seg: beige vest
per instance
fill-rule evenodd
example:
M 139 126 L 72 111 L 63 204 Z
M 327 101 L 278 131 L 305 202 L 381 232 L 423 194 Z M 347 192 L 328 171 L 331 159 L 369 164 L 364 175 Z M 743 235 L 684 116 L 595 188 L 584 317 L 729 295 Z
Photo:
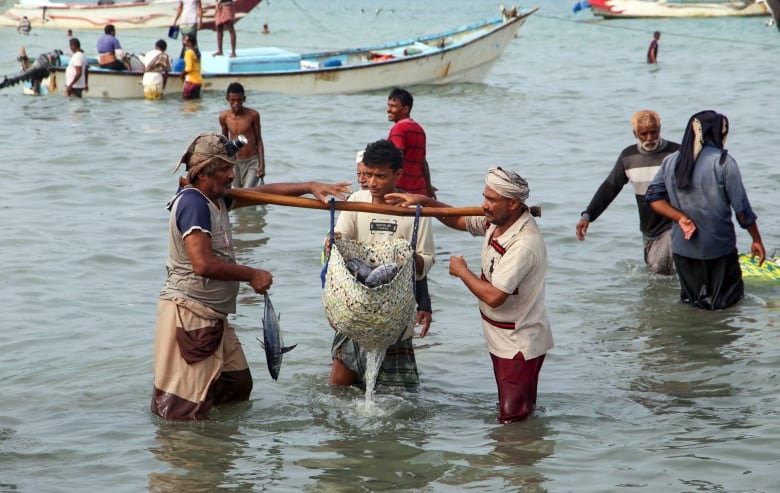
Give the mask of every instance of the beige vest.
M 183 240 L 191 231 L 180 232 L 176 224 L 176 212 L 180 204 L 182 194 L 199 194 L 208 204 L 211 220 L 211 227 L 206 233 L 210 234 L 212 250 L 215 256 L 223 261 L 235 264 L 231 225 L 228 214 L 228 209 L 224 199 L 219 199 L 216 204 L 207 199 L 198 189 L 187 187 L 170 202 L 169 238 L 167 268 L 167 277 L 160 295 L 161 299 L 171 299 L 175 297 L 184 297 L 201 303 L 222 313 L 236 313 L 236 300 L 239 288 L 239 281 L 222 281 L 205 277 L 195 274 Z

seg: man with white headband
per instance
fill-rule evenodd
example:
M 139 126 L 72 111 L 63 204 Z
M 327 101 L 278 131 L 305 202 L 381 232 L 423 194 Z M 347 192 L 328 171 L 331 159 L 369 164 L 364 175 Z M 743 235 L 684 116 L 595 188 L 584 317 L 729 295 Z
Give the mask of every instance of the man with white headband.
M 508 423 L 525 420 L 531 415 L 536 405 L 538 378 L 546 353 L 554 345 L 550 324 L 545 306 L 545 277 L 547 270 L 547 254 L 543 238 L 526 202 L 530 192 L 527 181 L 514 172 L 495 167 L 488 170 L 482 205 L 484 216 L 438 217 L 440 221 L 450 227 L 484 237 L 481 259 L 481 276 L 471 272 L 463 256 L 450 257 L 449 273 L 461 279 L 468 289 L 478 298 L 484 336 L 492 360 L 499 398 L 499 422 Z M 406 194 L 387 195 L 395 205 L 407 207 L 418 204 L 428 207 L 452 207 L 429 197 Z
M 265 270 L 236 264 L 229 210 L 251 204 L 239 199 L 232 199 L 226 196 L 234 179 L 235 146 L 229 146 L 227 137 L 216 133 L 204 133 L 193 139 L 173 172 L 183 164 L 187 171 L 185 185 L 167 205 L 170 212 L 167 269 L 167 277 L 159 299 L 154 347 L 154 385 L 151 410 L 164 419 L 185 420 L 205 420 L 212 405 L 248 400 L 253 384 L 247 361 L 235 331 L 228 321 L 228 315 L 236 312 L 236 302 L 240 282 L 247 282 L 256 293 L 266 293 L 273 281 L 271 273 Z M 332 185 L 317 182 L 263 184 L 252 189 L 261 192 L 295 196 L 310 193 L 325 202 L 330 194 L 343 200 L 345 192 L 349 194 L 348 181 Z
M 581 213 L 581 217 L 576 226 L 576 236 L 581 242 L 585 239 L 589 224 L 597 219 L 607 208 L 618 195 L 625 185 L 630 182 L 633 187 L 638 208 L 640 228 L 644 242 L 644 259 L 650 271 L 657 274 L 669 275 L 673 274 L 673 267 L 671 247 L 671 221 L 645 205 L 644 198 L 647 187 L 659 168 L 664 158 L 679 149 L 679 144 L 664 140 L 661 136 L 661 118 L 656 112 L 649 110 L 636 112 L 632 119 L 633 132 L 638 142 L 625 148 L 619 156 L 612 170 L 596 192 L 587 208 Z

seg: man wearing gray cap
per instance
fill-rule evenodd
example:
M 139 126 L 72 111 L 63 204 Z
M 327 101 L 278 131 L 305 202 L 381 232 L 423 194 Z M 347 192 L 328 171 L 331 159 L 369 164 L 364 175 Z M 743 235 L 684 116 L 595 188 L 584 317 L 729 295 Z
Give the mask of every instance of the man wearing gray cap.
M 515 172 L 496 167 L 489 169 L 483 194 L 484 216 L 439 217 L 440 221 L 452 228 L 469 232 L 474 236 L 484 236 L 481 260 L 481 277 L 471 272 L 463 256 L 451 256 L 449 267 L 450 274 L 459 278 L 478 299 L 485 339 L 492 360 L 499 396 L 499 422 L 508 423 L 525 420 L 533 411 L 536 405 L 538 378 L 546 353 L 554 344 L 544 300 L 547 254 L 543 239 L 526 201 L 529 195 L 528 182 Z M 420 205 L 431 207 L 451 207 L 427 196 L 405 194 L 391 194 L 386 197 L 398 206 Z
M 247 282 L 257 294 L 266 292 L 274 281 L 270 272 L 236 263 L 229 210 L 251 204 L 225 196 L 233 183 L 236 145 L 219 133 L 203 133 L 193 140 L 175 168 L 174 172 L 184 163 L 187 171 L 185 185 L 167 205 L 170 212 L 167 269 L 167 277 L 159 300 L 154 348 L 154 386 L 151 409 L 154 413 L 166 419 L 191 420 L 207 419 L 210 408 L 217 404 L 248 400 L 252 387 L 252 379 L 248 364 L 235 331 L 228 322 L 228 315 L 236 312 L 236 301 L 240 282 Z M 267 193 L 298 196 L 309 193 L 324 201 L 330 195 L 343 199 L 345 193 L 349 193 L 348 181 L 332 185 L 318 182 L 263 184 L 251 190 Z

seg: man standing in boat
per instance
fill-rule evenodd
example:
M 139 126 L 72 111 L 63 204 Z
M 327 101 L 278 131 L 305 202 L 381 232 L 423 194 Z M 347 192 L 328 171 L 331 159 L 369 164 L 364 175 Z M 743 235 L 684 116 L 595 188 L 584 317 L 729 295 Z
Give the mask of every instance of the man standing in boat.
M 236 57 L 236 34 L 234 26 L 235 20 L 235 14 L 233 0 L 217 0 L 217 4 L 215 14 L 215 23 L 217 31 L 217 50 L 213 56 L 223 56 L 223 36 L 226 29 L 229 34 L 231 46 L 231 52 L 230 57 Z
M 181 35 L 190 35 L 196 46 L 197 44 L 197 32 L 201 29 L 203 13 L 202 9 L 201 0 L 179 0 L 176 14 L 172 24 L 174 26 L 179 26 Z M 184 59 L 184 53 L 187 47 L 183 45 L 180 57 Z M 179 19 L 182 22 L 179 24 Z
M 185 420 L 207 420 L 210 408 L 215 405 L 248 400 L 253 386 L 250 370 L 235 329 L 228 323 L 228 315 L 235 313 L 239 284 L 246 281 L 256 293 L 266 293 L 273 281 L 272 274 L 266 270 L 236 264 L 229 210 L 253 204 L 225 196 L 233 181 L 234 158 L 227 139 L 218 133 L 203 133 L 193 140 L 176 166 L 175 171 L 183 164 L 187 169 L 185 185 L 167 205 L 170 212 L 168 243 L 167 277 L 159 299 L 154 346 L 154 384 L 151 410 L 164 419 Z M 257 187 L 258 192 L 295 196 L 311 194 L 326 203 L 328 195 L 343 199 L 349 191 L 348 183 L 328 184 L 316 182 L 270 184 Z
M 260 113 L 256 110 L 243 106 L 246 99 L 244 88 L 240 83 L 234 82 L 229 85 L 226 92 L 226 99 L 231 108 L 220 113 L 219 118 L 222 134 L 229 139 L 234 139 L 240 135 L 244 135 L 248 141 L 239 151 L 236 156 L 235 179 L 233 183 L 233 188 L 253 187 L 260 183 L 264 183 L 265 169 L 264 147 L 261 132 Z
M 645 203 L 645 192 L 665 157 L 679 149 L 679 144 L 661 139 L 661 118 L 655 111 L 643 110 L 633 115 L 632 122 L 633 132 L 638 142 L 623 149 L 610 173 L 598 189 L 576 225 L 576 236 L 581 242 L 585 239 L 590 223 L 596 220 L 619 194 L 625 184 L 632 183 L 637 203 L 641 231 L 644 241 L 644 259 L 651 272 L 670 276 L 673 272 L 671 230 L 672 224 L 669 219 L 652 211 Z

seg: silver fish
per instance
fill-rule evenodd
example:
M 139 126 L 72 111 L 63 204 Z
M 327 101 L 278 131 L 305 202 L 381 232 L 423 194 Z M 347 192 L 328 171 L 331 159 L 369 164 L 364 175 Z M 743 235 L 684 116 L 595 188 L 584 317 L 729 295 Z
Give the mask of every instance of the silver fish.
M 364 283 L 367 277 L 371 273 L 372 269 L 370 265 L 358 258 L 352 258 L 346 261 L 346 266 L 350 273 L 352 273 L 359 282 Z
M 276 313 L 271 302 L 269 295 L 265 292 L 264 297 L 264 313 L 262 322 L 263 328 L 263 340 L 260 341 L 265 350 L 268 369 L 273 380 L 277 381 L 281 366 L 283 354 L 294 349 L 298 344 L 284 348 L 279 323 L 279 317 Z
M 369 287 L 376 287 L 391 282 L 400 269 L 402 267 L 397 263 L 391 263 L 387 264 L 383 264 L 378 266 L 371 271 L 365 279 L 364 284 Z

